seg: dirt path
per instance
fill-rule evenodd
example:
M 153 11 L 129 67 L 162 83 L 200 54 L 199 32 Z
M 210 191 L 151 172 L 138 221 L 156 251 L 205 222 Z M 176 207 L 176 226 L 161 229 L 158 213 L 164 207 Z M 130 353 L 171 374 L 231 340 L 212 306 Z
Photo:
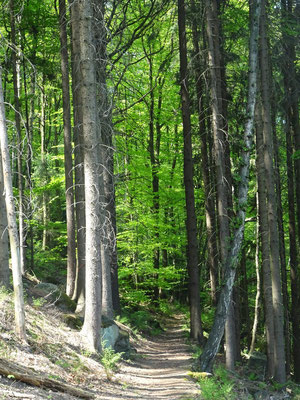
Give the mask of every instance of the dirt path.
M 166 329 L 164 333 L 156 337 L 141 341 L 138 345 L 136 361 L 128 363 L 122 367 L 121 372 L 115 375 L 113 384 L 102 385 L 101 392 L 97 394 L 97 399 L 106 400 L 116 399 L 139 400 L 195 400 L 200 399 L 198 386 L 188 378 L 187 374 L 191 365 L 191 356 L 188 345 L 185 342 L 184 334 L 180 328 L 180 321 L 175 319 L 170 319 L 167 323 Z

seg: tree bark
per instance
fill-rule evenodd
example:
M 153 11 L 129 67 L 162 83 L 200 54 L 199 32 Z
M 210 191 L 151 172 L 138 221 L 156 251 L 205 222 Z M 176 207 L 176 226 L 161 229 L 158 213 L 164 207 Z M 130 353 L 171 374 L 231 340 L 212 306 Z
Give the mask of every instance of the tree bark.
M 189 281 L 190 322 L 191 338 L 195 339 L 199 342 L 202 342 L 203 336 L 201 321 L 200 300 L 200 284 L 198 260 L 197 220 L 196 222 L 193 174 L 192 142 L 191 137 L 190 102 L 188 87 L 188 80 L 186 36 L 185 17 L 185 5 L 184 0 L 178 0 L 178 16 L 179 38 L 180 66 L 181 96 L 181 101 L 183 128 L 184 148 L 184 175 L 185 195 L 187 219 L 186 221 L 187 239 L 187 257 Z
M 238 227 L 234 230 L 233 238 L 227 258 L 223 267 L 224 271 L 223 285 L 217 307 L 212 329 L 207 342 L 199 359 L 199 366 L 202 371 L 211 372 L 214 360 L 218 351 L 222 337 L 223 337 L 228 310 L 230 304 L 239 254 L 243 239 L 249 182 L 250 155 L 253 141 L 253 127 L 257 88 L 256 84 L 257 78 L 258 48 L 259 24 L 261 0 L 257 0 L 252 6 L 253 14 L 251 19 L 250 32 L 249 73 L 246 121 L 245 125 L 243 150 L 241 154 L 242 159 L 240 169 L 240 181 L 238 187 L 237 221 Z
M 2 163 L 0 160 L 0 286 L 9 287 L 10 280 L 9 259 L 8 239 L 7 228 L 7 216 L 5 200 L 4 187 L 4 183 L 2 167 Z
M 217 305 L 218 270 L 218 258 L 216 218 L 215 211 L 215 197 L 211 180 L 211 170 L 212 166 L 210 164 L 207 147 L 207 129 L 205 119 L 203 84 L 201 65 L 201 58 L 199 42 L 200 40 L 197 26 L 197 22 L 194 17 L 192 20 L 193 42 L 195 57 L 195 75 L 197 95 L 199 130 L 201 142 L 201 169 L 205 194 L 205 212 L 207 236 L 208 260 L 208 266 L 210 275 L 211 295 L 213 305 Z M 196 9 L 194 1 L 192 1 L 192 11 L 195 16 L 200 11 Z
M 101 315 L 102 293 L 102 274 L 100 245 L 101 225 L 100 204 L 99 165 L 98 119 L 97 100 L 97 88 L 95 52 L 95 39 L 93 25 L 94 14 L 91 0 L 81 0 L 72 2 L 73 13 L 72 14 L 72 29 L 79 28 L 79 35 L 80 73 L 81 81 L 79 91 L 80 95 L 82 118 L 83 142 L 85 193 L 86 237 L 86 253 L 88 256 L 86 259 L 86 284 L 85 288 L 86 292 L 84 325 L 81 332 L 86 340 L 86 345 L 91 351 L 96 352 L 101 351 Z
M 65 172 L 66 208 L 67 238 L 67 277 L 66 292 L 68 296 L 72 297 L 75 291 L 76 271 L 76 254 L 75 231 L 74 197 L 73 186 L 73 172 L 72 149 L 72 133 L 71 122 L 70 99 L 69 74 L 68 47 L 67 32 L 66 27 L 67 21 L 65 0 L 59 0 L 59 17 L 60 39 L 61 66 L 62 80 L 63 108 L 64 138 L 64 150 Z
M 274 351 L 275 344 L 274 327 L 274 319 L 272 287 L 269 253 L 270 243 L 269 245 L 268 224 L 267 208 L 266 187 L 265 176 L 264 155 L 263 132 L 261 109 L 261 103 L 257 102 L 256 125 L 256 145 L 257 157 L 256 161 L 258 190 L 258 204 L 259 224 L 261 243 L 262 268 L 263 280 L 264 308 L 267 346 L 267 358 L 268 362 L 267 369 L 267 374 L 269 378 L 273 377 L 275 372 Z
M 228 253 L 230 237 L 230 231 L 229 218 L 232 212 L 231 183 L 229 144 L 225 134 L 227 130 L 226 111 L 226 107 L 224 107 L 224 86 L 221 69 L 224 68 L 221 58 L 220 37 L 220 22 L 218 16 L 218 8 L 216 0 L 211 1 L 207 0 L 206 5 L 208 51 L 209 58 L 211 95 L 212 111 L 212 121 L 214 146 L 213 150 L 216 169 L 217 197 L 217 204 L 219 228 L 220 257 L 221 263 L 224 265 Z M 226 357 L 226 365 L 228 369 L 233 370 L 235 365 L 237 349 L 234 302 L 231 299 L 230 302 L 225 329 Z
M 79 33 L 78 25 L 74 21 L 78 21 L 77 11 L 77 7 L 69 0 L 70 5 L 71 21 L 71 56 L 73 107 L 74 129 L 74 142 L 75 186 L 75 199 L 76 235 L 77 256 L 76 273 L 76 281 L 73 298 L 77 303 L 76 312 L 80 314 L 84 313 L 85 301 L 85 263 L 86 259 L 85 254 L 85 231 L 86 227 L 85 214 L 85 201 L 84 178 L 83 143 L 82 120 L 81 98 L 80 91 L 81 80 L 80 73 L 80 64 Z
M 7 214 L 8 228 L 10 243 L 14 292 L 15 308 L 15 313 L 16 333 L 21 341 L 26 341 L 25 320 L 25 316 L 22 279 L 19 240 L 16 218 L 16 215 L 12 183 L 12 176 L 10 163 L 10 159 L 6 126 L 5 112 L 2 85 L 2 69 L 0 65 L 0 141 L 2 162 L 5 196 Z
M 299 215 L 300 215 L 299 196 L 300 190 L 295 188 L 300 185 L 299 180 L 300 172 L 299 163 L 299 159 L 293 160 L 293 155 L 297 147 L 297 139 L 300 135 L 298 104 L 298 91 L 296 87 L 295 66 L 295 38 L 287 33 L 289 24 L 293 23 L 294 18 L 292 2 L 289 0 L 282 0 L 282 38 L 284 53 L 284 61 L 282 69 L 285 93 L 284 109 L 286 142 L 288 189 L 289 229 L 289 245 L 290 267 L 291 291 L 291 312 L 292 334 L 292 357 L 295 382 L 300 383 L 300 348 L 298 344 L 300 340 L 300 318 L 299 303 L 300 299 L 299 292 L 299 270 L 297 238 L 296 211 L 298 211 L 298 221 L 300 220 Z M 298 232 L 300 237 L 299 221 L 298 223 Z
M 15 124 L 17 135 L 17 158 L 18 180 L 19 217 L 19 233 L 20 253 L 21 269 L 23 275 L 25 273 L 26 265 L 26 255 L 25 226 L 24 199 L 22 157 L 22 145 L 21 122 L 20 92 L 20 64 L 19 55 L 17 52 L 17 47 L 15 23 L 15 4 L 14 0 L 10 0 L 10 14 L 11 36 L 12 43 L 15 47 L 12 51 L 12 61 L 13 77 L 14 97 Z
M 267 29 L 266 8 L 265 0 L 262 0 L 261 28 L 260 35 L 260 57 L 261 79 L 262 109 L 264 146 L 264 159 L 266 178 L 268 216 L 270 249 L 270 262 L 272 281 L 273 309 L 274 310 L 275 358 L 275 372 L 274 377 L 279 382 L 283 384 L 286 380 L 285 354 L 284 331 L 284 319 L 282 297 L 282 288 L 280 270 L 279 245 L 279 241 L 277 221 L 278 216 L 277 211 L 276 197 L 274 175 L 274 166 L 273 164 L 274 154 L 272 134 L 272 126 L 270 104 L 270 71 L 268 49 Z
M 259 259 L 260 247 L 260 238 L 259 231 L 260 233 L 259 224 L 259 219 L 257 216 L 256 229 L 256 245 L 255 258 L 256 280 L 256 290 L 255 305 L 254 318 L 252 330 L 252 334 L 250 347 L 249 352 L 250 355 L 254 352 L 257 332 L 258 325 L 260 313 L 260 308 L 261 286 L 261 282 L 260 263 Z M 258 204 L 258 193 L 256 196 L 257 210 L 259 209 Z

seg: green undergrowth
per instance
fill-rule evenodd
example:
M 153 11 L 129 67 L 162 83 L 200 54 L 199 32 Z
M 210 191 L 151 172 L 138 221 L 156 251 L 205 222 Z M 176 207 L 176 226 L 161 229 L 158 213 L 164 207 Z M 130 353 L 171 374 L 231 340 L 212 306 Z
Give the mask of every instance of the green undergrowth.
M 147 334 L 153 336 L 160 334 L 163 330 L 158 319 L 156 315 L 150 311 L 145 308 L 141 307 L 139 309 L 135 309 L 123 308 L 122 315 L 117 317 L 117 320 L 123 324 L 130 327 L 134 333 Z
M 269 398 L 280 399 L 288 398 L 293 399 L 300 400 L 300 386 L 289 380 L 285 385 L 280 385 L 275 382 L 253 381 L 249 375 L 246 376 L 242 371 L 232 373 L 226 370 L 223 364 L 220 364 L 214 368 L 213 374 L 208 374 L 204 372 L 189 372 L 190 377 L 198 382 L 201 392 L 201 399 L 206 400 L 240 400 L 263 399 Z

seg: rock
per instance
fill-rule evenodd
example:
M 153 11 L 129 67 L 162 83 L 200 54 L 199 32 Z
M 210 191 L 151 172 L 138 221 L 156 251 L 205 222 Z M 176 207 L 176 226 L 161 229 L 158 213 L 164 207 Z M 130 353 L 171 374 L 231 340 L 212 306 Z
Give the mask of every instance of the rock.
M 124 331 L 119 329 L 119 336 L 115 344 L 115 351 L 125 353 L 130 352 L 131 348 L 129 339 L 129 335 L 128 332 Z
M 102 343 L 105 348 L 111 347 L 117 352 L 121 352 L 126 354 L 130 354 L 131 348 L 129 338 L 129 333 L 118 325 L 112 320 L 102 315 Z
M 82 327 L 83 323 L 83 322 L 82 318 L 77 316 L 74 314 L 65 314 L 63 317 L 64 321 L 70 328 L 75 329 L 79 329 Z
M 106 348 L 110 347 L 114 349 L 119 336 L 119 329 L 116 324 L 113 323 L 113 324 L 109 326 L 103 327 L 101 332 L 102 336 L 102 343 L 105 348 Z
M 60 289 L 57 285 L 51 283 L 47 283 L 41 282 L 36 285 L 31 291 L 34 296 L 42 297 L 49 301 L 53 303 L 63 310 L 71 311 L 75 311 L 76 307 L 76 303 L 72 300 L 62 291 Z

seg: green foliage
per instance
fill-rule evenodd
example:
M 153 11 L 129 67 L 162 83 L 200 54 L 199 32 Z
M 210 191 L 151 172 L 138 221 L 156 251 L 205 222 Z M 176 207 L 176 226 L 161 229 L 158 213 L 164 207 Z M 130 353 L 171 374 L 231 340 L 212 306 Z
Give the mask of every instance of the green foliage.
M 110 347 L 106 347 L 103 343 L 102 346 L 101 363 L 103 366 L 108 380 L 112 380 L 111 379 L 113 375 L 115 371 L 116 372 L 118 368 L 118 364 L 122 357 L 122 353 L 117 353 Z
M 44 306 L 47 301 L 46 299 L 39 297 L 38 298 L 34 298 L 32 299 L 32 303 L 35 308 L 40 308 Z
M 238 400 L 237 394 L 234 391 L 234 384 L 230 378 L 227 371 L 222 367 L 220 366 L 215 369 L 213 377 L 204 376 L 200 374 L 198 380 L 201 390 L 201 395 L 204 400 L 213 400 L 217 399 L 224 400 Z
M 135 310 L 130 308 L 123 308 L 122 316 L 117 318 L 120 322 L 131 327 L 134 332 L 139 333 L 146 333 L 152 335 L 156 335 L 162 332 L 162 328 L 161 328 L 160 324 L 156 318 L 154 313 L 152 313 L 144 308 L 140 308 L 139 310 Z

